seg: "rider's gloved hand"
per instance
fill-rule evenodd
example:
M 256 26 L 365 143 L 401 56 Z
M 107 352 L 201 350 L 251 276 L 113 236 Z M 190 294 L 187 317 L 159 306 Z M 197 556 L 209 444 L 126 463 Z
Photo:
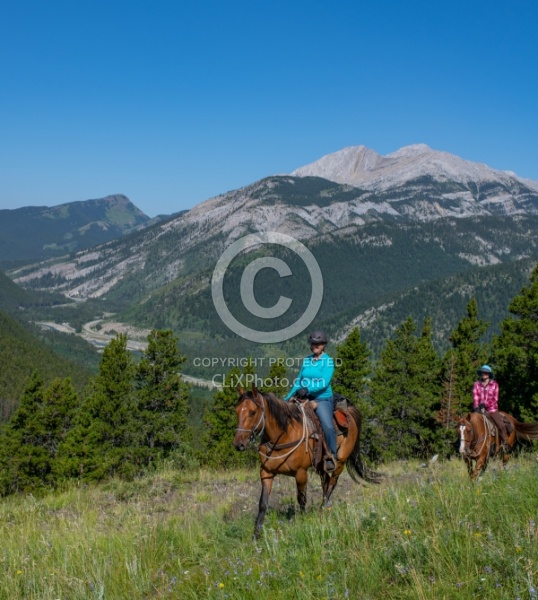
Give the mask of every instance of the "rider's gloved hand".
M 472 412 L 479 413 L 481 413 L 482 412 L 480 407 L 474 407 Z
M 306 399 L 308 394 L 308 389 L 305 387 L 300 387 L 295 394 L 296 397 L 300 399 Z
M 486 405 L 482 403 L 480 404 L 479 405 L 479 409 L 482 411 L 487 411 L 486 406 Z

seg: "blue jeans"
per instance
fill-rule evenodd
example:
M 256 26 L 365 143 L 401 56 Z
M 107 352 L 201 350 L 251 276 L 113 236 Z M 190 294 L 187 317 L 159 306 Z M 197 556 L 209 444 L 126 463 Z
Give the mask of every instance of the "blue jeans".
M 336 433 L 333 420 L 334 404 L 334 398 L 332 397 L 325 399 L 316 399 L 318 406 L 316 412 L 320 420 L 321 424 L 329 449 L 335 458 L 337 453 Z

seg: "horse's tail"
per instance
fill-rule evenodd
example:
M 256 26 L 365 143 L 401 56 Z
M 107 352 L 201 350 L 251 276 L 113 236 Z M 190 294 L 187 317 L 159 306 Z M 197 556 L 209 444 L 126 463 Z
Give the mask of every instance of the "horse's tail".
M 360 439 L 362 420 L 361 414 L 356 407 L 349 405 L 348 408 L 348 412 L 355 422 L 357 427 L 357 438 L 353 449 L 346 462 L 346 467 L 349 474 L 355 483 L 361 483 L 362 480 L 372 483 L 380 483 L 380 481 L 383 477 L 383 474 L 375 472 L 363 464 L 360 455 Z
M 525 441 L 534 440 L 538 440 L 538 423 L 522 423 L 518 421 L 514 420 L 514 425 L 517 437 L 520 440 L 527 440 Z

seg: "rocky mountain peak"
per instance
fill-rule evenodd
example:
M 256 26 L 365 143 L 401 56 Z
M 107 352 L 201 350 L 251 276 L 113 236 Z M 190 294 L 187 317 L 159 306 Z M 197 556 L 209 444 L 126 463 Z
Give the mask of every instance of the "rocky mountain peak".
M 515 181 L 533 189 L 538 189 L 538 182 L 530 182 L 516 176 L 513 172 L 496 170 L 484 164 L 467 161 L 450 153 L 435 150 L 423 143 L 406 146 L 384 156 L 364 146 L 353 146 L 325 156 L 314 162 L 293 171 L 292 175 L 299 177 L 316 176 L 335 182 L 374 191 L 381 191 L 402 186 L 417 179 L 428 177 L 440 182 L 450 181 L 466 185 L 470 183 L 477 184 L 495 181 L 512 187 Z
M 401 148 L 395 152 L 387 155 L 387 157 L 392 157 L 396 158 L 401 157 L 409 157 L 416 156 L 430 152 L 433 150 L 426 144 L 420 143 L 418 144 L 409 145 Z

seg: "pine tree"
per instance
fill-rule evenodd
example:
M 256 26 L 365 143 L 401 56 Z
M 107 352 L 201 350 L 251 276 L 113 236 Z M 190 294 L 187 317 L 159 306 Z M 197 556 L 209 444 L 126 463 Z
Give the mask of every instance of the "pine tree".
M 441 406 L 436 418 L 444 429 L 448 440 L 453 437 L 453 430 L 457 422 L 457 418 L 466 412 L 472 404 L 472 391 L 477 369 L 487 361 L 489 350 L 487 346 L 481 343 L 482 339 L 490 324 L 478 319 L 478 305 L 474 296 L 466 306 L 466 315 L 458 324 L 449 337 L 451 346 L 443 358 L 442 375 L 443 388 Z
M 436 416 L 437 421 L 445 432 L 447 437 L 454 428 L 457 416 L 462 413 L 457 408 L 461 404 L 458 400 L 457 392 L 459 385 L 458 376 L 458 372 L 456 368 L 456 353 L 453 348 L 449 348 L 443 359 L 441 380 L 442 384 L 441 406 Z
M 127 337 L 121 333 L 105 348 L 99 367 L 99 373 L 94 382 L 94 389 L 84 402 L 74 424 L 65 441 L 59 448 L 56 467 L 59 475 L 63 477 L 80 477 L 86 480 L 98 480 L 112 474 L 131 476 L 139 472 L 141 460 L 137 450 L 140 425 L 138 417 L 136 399 L 133 386 L 135 369 L 133 358 L 127 347 Z
M 501 324 L 501 333 L 494 341 L 494 351 L 496 370 L 495 374 L 500 386 L 501 408 L 508 411 L 518 418 L 531 421 L 538 421 L 538 263 L 532 272 L 529 285 L 523 288 L 519 294 L 512 301 L 509 306 L 510 315 Z
M 356 326 L 341 344 L 337 345 L 335 360 L 336 366 L 331 385 L 334 393 L 342 395 L 357 407 L 362 417 L 361 446 L 366 455 L 370 453 L 370 443 L 373 433 L 371 418 L 372 412 L 371 396 L 367 387 L 368 379 L 372 369 L 370 358 L 371 353 L 366 342 L 361 341 L 360 329 Z
M 215 393 L 213 405 L 207 409 L 204 415 L 204 421 L 205 431 L 203 437 L 203 443 L 205 460 L 210 466 L 219 467 L 227 467 L 253 464 L 255 460 L 255 453 L 248 450 L 241 453 L 237 452 L 233 446 L 232 442 L 236 432 L 237 424 L 237 417 L 236 408 L 238 400 L 237 385 L 244 385 L 245 373 L 234 367 L 224 378 L 223 387 Z M 248 365 L 244 369 L 250 374 L 253 367 Z
M 59 446 L 65 438 L 78 405 L 78 397 L 69 378 L 63 379 L 54 379 L 46 389 L 42 377 L 34 373 L 28 382 L 18 407 L 4 431 L 0 441 L 0 491 L 3 495 L 18 492 L 36 491 L 55 484 L 54 464 Z
M 440 439 L 435 415 L 439 409 L 442 389 L 441 374 L 441 362 L 433 344 L 431 322 L 430 318 L 426 318 L 422 331 L 417 343 L 415 382 L 417 389 L 416 404 L 422 412 L 421 424 L 428 432 L 421 441 L 423 446 L 418 455 L 424 456 L 436 450 Z
M 354 404 L 362 408 L 361 402 L 371 369 L 369 358 L 371 353 L 366 342 L 362 342 L 358 327 L 355 327 L 341 344 L 337 345 L 335 358 L 336 366 L 332 382 L 332 387 L 334 392 L 341 394 L 347 398 Z
M 415 456 L 423 457 L 432 452 L 436 440 L 434 414 L 440 391 L 439 380 L 439 360 L 432 345 L 430 324 L 428 320 L 419 339 L 415 334 L 416 326 L 410 316 L 396 331 L 394 339 L 388 340 L 377 363 L 371 386 L 373 401 L 373 416 L 376 435 L 372 439 L 371 457 L 375 459 L 403 459 Z
M 187 441 L 188 385 L 181 379 L 180 370 L 186 358 L 178 349 L 177 340 L 171 330 L 153 330 L 148 337 L 148 346 L 136 370 L 139 427 L 138 432 L 138 442 L 144 462 L 148 464 L 168 455 Z
M 282 360 L 281 362 L 275 361 L 270 367 L 268 375 L 264 382 L 265 384 L 269 384 L 261 387 L 261 391 L 265 393 L 273 393 L 280 398 L 282 398 L 286 395 L 288 387 L 285 385 L 287 382 L 287 377 L 286 368 Z

